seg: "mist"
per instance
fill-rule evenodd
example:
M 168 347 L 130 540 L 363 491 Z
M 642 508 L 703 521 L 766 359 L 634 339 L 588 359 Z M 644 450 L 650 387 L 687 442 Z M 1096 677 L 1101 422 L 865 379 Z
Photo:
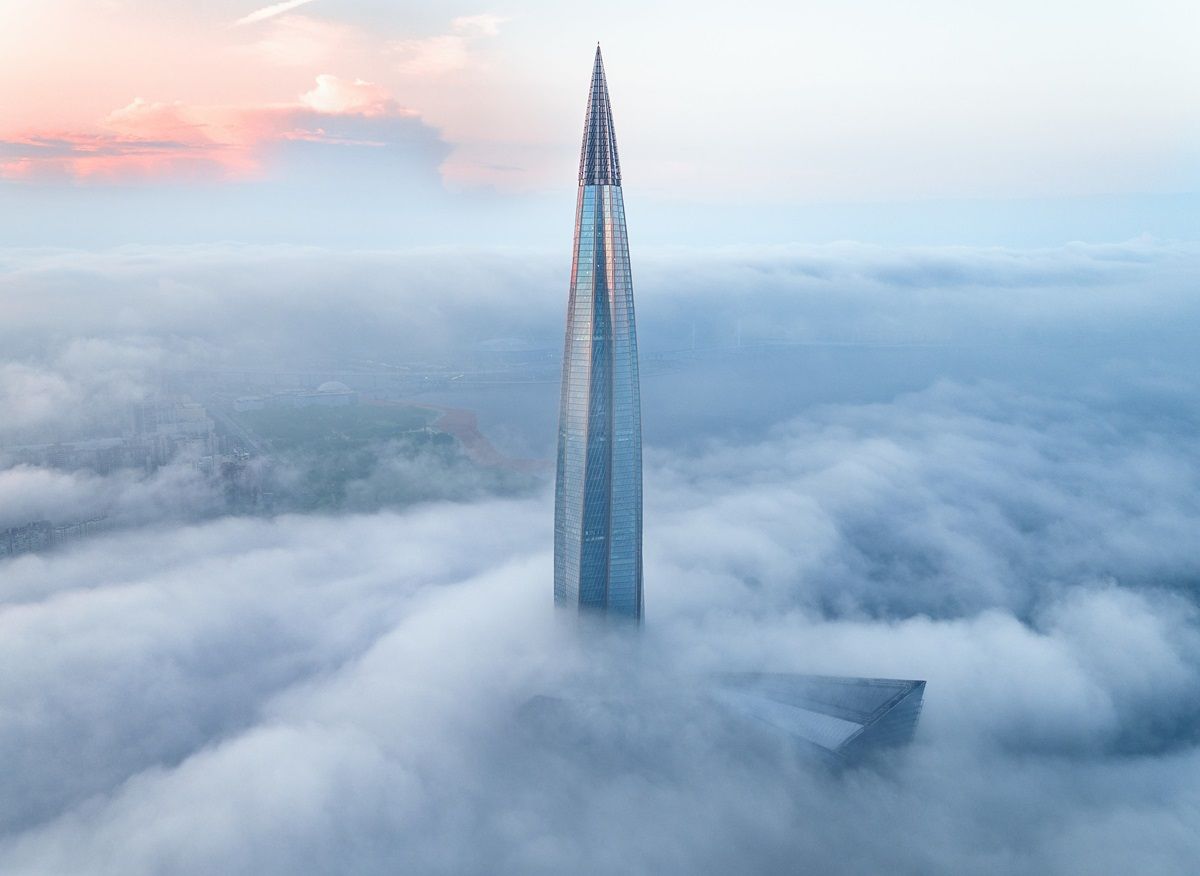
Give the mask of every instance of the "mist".
M 8 250 L 0 259 L 7 317 L 0 331 L 0 527 L 101 517 L 105 526 L 52 548 L 0 558 L 0 752 L 0 869 L 7 873 L 647 872 L 1188 873 L 1200 852 L 1200 636 L 1196 599 L 1200 507 L 1195 338 L 1200 254 L 1189 244 L 1140 238 L 1123 243 L 1035 249 L 840 245 L 635 252 L 646 443 L 646 624 L 637 644 L 557 618 L 552 606 L 552 472 L 566 264 L 545 250 L 337 250 L 254 246 L 128 247 L 110 251 Z M 683 695 L 705 673 L 738 670 L 927 679 L 926 705 L 915 744 L 876 764 L 835 772 L 749 737 Z M 278 430 L 257 457 L 222 420 L 273 428 L 271 398 L 299 398 L 332 379 L 359 400 L 353 410 L 418 418 L 313 445 Z M 65 463 L 61 447 L 131 440 L 140 411 L 165 400 L 195 415 L 206 450 L 185 442 L 159 460 Z M 597 705 L 585 731 L 530 724 L 524 706 L 539 695 L 619 690 L 638 708 Z

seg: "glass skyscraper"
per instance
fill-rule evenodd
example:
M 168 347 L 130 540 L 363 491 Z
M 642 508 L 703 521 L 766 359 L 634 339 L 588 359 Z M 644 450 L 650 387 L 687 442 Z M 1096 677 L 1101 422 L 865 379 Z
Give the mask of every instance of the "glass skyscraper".
M 618 156 L 601 53 L 597 46 L 585 122 L 579 174 L 573 256 L 562 375 L 555 500 L 555 603 L 578 610 L 594 610 L 641 621 L 643 611 L 641 426 L 638 363 L 632 286 Z

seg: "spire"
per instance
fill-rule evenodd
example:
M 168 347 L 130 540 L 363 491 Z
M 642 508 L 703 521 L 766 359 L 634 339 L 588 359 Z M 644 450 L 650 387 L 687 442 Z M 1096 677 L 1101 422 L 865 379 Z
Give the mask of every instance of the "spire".
M 620 185 L 620 171 L 607 86 L 599 43 L 596 50 L 583 137 L 579 178 L 580 185 L 600 185 L 607 184 Z

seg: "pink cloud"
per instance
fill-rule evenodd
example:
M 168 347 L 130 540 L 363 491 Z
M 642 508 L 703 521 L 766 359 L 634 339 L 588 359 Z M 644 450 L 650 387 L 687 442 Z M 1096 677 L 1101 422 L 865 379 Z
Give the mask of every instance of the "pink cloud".
M 108 131 L 121 136 L 142 139 L 155 139 L 182 143 L 200 144 L 211 140 L 204 132 L 205 124 L 200 118 L 189 118 L 189 108 L 178 102 L 170 104 L 147 102 L 139 97 L 126 106 L 111 112 L 104 120 L 103 127 Z
M 0 179 L 67 178 L 75 179 L 198 178 L 234 179 L 256 177 L 265 172 L 263 153 L 269 144 L 297 140 L 382 147 L 384 142 L 329 133 L 319 120 L 326 117 L 413 118 L 418 114 L 399 105 L 383 87 L 360 79 L 348 80 L 324 73 L 316 78 L 316 86 L 293 103 L 244 107 L 230 106 L 196 106 L 179 103 L 152 103 L 139 98 L 104 117 L 96 133 L 39 131 L 0 142 Z
M 0 178 L 21 180 L 66 178 L 81 179 L 177 177 L 188 178 L 232 175 L 249 172 L 251 167 L 245 156 L 225 144 L 193 138 L 185 140 L 162 140 L 135 134 L 55 132 L 29 136 L 4 142 L 5 151 L 18 153 L 0 162 Z

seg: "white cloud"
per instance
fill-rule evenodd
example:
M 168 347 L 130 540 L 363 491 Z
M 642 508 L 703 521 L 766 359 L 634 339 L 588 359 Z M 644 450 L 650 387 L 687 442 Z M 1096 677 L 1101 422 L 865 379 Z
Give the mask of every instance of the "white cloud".
M 498 15 L 487 13 L 457 17 L 452 20 L 451 25 L 454 30 L 467 34 L 477 34 L 483 36 L 493 37 L 499 35 L 500 27 L 507 19 Z
M 283 1 L 257 10 L 248 14 L 235 22 L 236 26 L 246 25 L 269 19 L 312 2 L 314 0 L 283 0 Z
M 501 16 L 486 13 L 476 15 L 456 17 L 451 23 L 451 32 L 422 38 L 395 41 L 390 47 L 400 58 L 400 70 L 411 75 L 436 77 L 449 75 L 469 68 L 476 61 L 476 49 L 478 40 L 498 36 L 501 24 L 507 20 Z
M 395 112 L 396 106 L 387 89 L 379 85 L 360 79 L 349 80 L 330 74 L 321 74 L 316 77 L 316 86 L 300 98 L 302 104 L 318 112 L 335 114 L 346 113 L 356 113 L 366 115 L 377 115 Z
M 272 19 L 269 26 L 256 33 L 254 41 L 232 50 L 239 54 L 248 54 L 276 66 L 303 68 L 307 70 L 337 68 L 341 65 L 338 59 L 364 50 L 363 45 L 366 38 L 360 30 L 348 24 L 301 15 L 288 15 Z

